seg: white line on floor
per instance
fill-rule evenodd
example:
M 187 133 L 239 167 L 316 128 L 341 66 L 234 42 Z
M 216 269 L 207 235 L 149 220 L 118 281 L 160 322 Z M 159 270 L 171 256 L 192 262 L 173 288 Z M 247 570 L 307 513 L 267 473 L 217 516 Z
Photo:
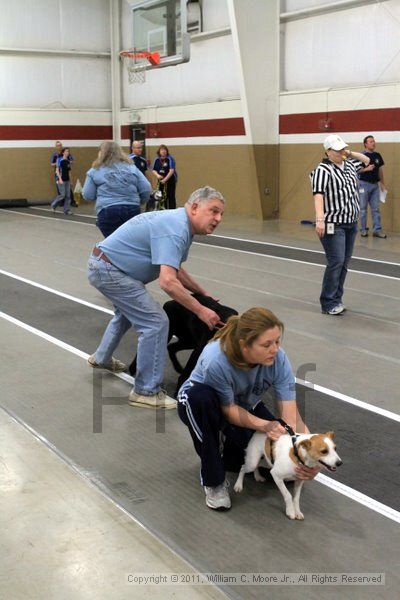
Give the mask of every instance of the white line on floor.
M 86 223 L 78 221 L 72 219 L 66 215 L 65 218 L 61 219 L 53 216 L 47 217 L 41 215 L 37 215 L 6 209 L 0 209 L 3 212 L 12 213 L 10 214 L 16 215 L 16 214 L 25 216 L 33 218 L 37 218 L 41 219 L 50 220 L 62 223 L 72 223 L 80 225 L 96 227 L 96 225 L 92 223 Z
M 212 238 L 242 241 L 251 244 L 259 244 L 268 246 L 272 246 L 281 248 L 292 249 L 307 252 L 320 254 L 324 255 L 324 251 L 310 249 L 302 247 L 295 247 L 283 244 L 262 241 L 256 240 L 252 240 L 244 238 L 240 238 L 220 235 L 215 233 Z M 379 260 L 377 259 L 372 259 L 353 255 L 353 258 L 369 262 L 373 262 L 392 265 L 400 266 L 400 263 Z
M 389 507 L 349 487 L 319 473 L 316 478 L 322 484 L 332 488 L 336 491 L 342 494 L 378 513 L 394 521 L 400 523 L 400 513 Z M 86 360 L 89 355 L 76 348 L 25 323 L 5 313 L 0 311 L 0 317 L 13 324 L 49 342 Z M 116 373 L 115 375 L 129 382 L 134 382 L 133 378 L 126 374 L 122 373 Z
M 344 495 L 355 501 L 384 516 L 400 524 L 400 512 L 393 509 L 344 484 L 322 474 L 318 474 L 315 478 L 315 480 L 343 495 Z
M 32 207 L 28 207 L 32 210 L 37 210 L 49 213 L 53 213 L 52 209 L 39 207 L 35 206 L 30 206 Z M 76 214 L 72 216 L 77 216 L 92 219 L 97 219 L 97 217 L 93 215 L 88 215 L 80 213 L 74 213 Z M 56 214 L 61 214 L 61 211 L 58 211 L 60 212 Z
M 308 265 L 316 266 L 321 268 L 325 268 L 325 265 L 308 261 L 304 261 L 296 259 L 290 258 L 280 257 L 262 253 L 248 251 L 215 245 L 209 243 L 193 242 L 193 244 L 199 245 L 204 247 L 208 247 L 233 252 L 238 252 L 266 258 L 298 263 Z M 350 273 L 355 273 L 363 275 L 367 275 L 399 281 L 398 277 L 389 276 L 365 271 L 361 271 L 349 268 L 348 271 Z
M 0 317 L 9 322 L 55 345 L 77 356 L 86 360 L 88 359 L 89 355 L 73 346 L 64 342 L 63 341 L 21 321 L 1 311 L 0 312 Z M 125 373 L 114 373 L 112 374 L 132 384 L 134 383 L 134 378 Z
M 192 243 L 201 246 L 206 246 L 222 250 L 237 252 L 279 260 L 293 262 L 308 265 L 316 266 L 321 268 L 325 268 L 325 265 L 308 261 L 304 261 L 296 259 L 280 257 L 262 253 L 248 251 L 215 245 L 207 243 L 195 242 Z M 363 275 L 367 275 L 399 281 L 399 277 L 396 277 L 352 269 L 348 269 L 348 272 L 355 273 Z M 322 252 L 289 246 L 285 246 L 277 244 L 270 244 L 266 242 L 258 242 L 251 240 L 241 240 L 251 243 L 258 243 L 268 245 L 273 245 L 292 249 L 296 249 L 314 253 L 323 254 Z M 14 214 L 19 214 L 36 218 L 49 219 L 54 219 L 54 217 L 47 217 L 36 215 L 5 209 L 0 210 Z M 85 223 L 71 219 L 66 218 L 64 219 L 56 219 L 57 221 L 75 223 L 81 225 L 91 226 L 95 227 L 97 225 L 90 223 Z M 362 260 L 379 263 L 400 266 L 400 263 L 394 263 L 372 259 L 363 258 L 354 256 L 359 260 Z M 230 238 L 226 237 L 225 239 L 240 240 L 240 238 Z M 217 237 L 224 237 L 222 236 L 214 236 Z
M 334 391 L 327 388 L 311 382 L 297 378 L 295 382 L 306 387 L 322 393 L 326 395 L 329 395 L 343 401 L 356 406 L 375 413 L 395 421 L 400 422 L 400 415 L 379 407 L 359 400 L 346 395 L 339 392 Z
M 187 558 L 180 556 L 176 550 L 168 545 L 165 541 L 138 519 L 135 515 L 131 513 L 117 500 L 113 498 L 111 492 L 104 483 L 97 478 L 91 477 L 91 472 L 84 469 L 65 454 L 46 438 L 12 411 L 3 406 L 0 406 L 1 409 L 16 423 L 27 431 L 43 444 L 61 460 L 76 474 L 83 479 L 86 483 L 92 487 L 114 506 L 121 511 L 147 533 L 159 544 L 166 548 L 166 550 L 188 565 L 190 569 L 197 571 L 196 567 L 189 562 Z M 214 584 L 208 583 L 211 585 L 220 591 Z
M 369 411 L 391 419 L 400 423 L 400 415 L 346 395 L 327 388 L 314 383 L 296 379 L 297 383 L 318 391 L 326 395 L 331 396 Z M 38 288 L 67 299 L 111 315 L 115 313 L 111 310 L 94 304 L 43 285 L 0 269 L 0 273 Z M 297 333 L 318 339 L 323 339 L 318 336 L 314 336 L 301 332 L 295 332 Z M 358 351 L 363 353 L 363 349 L 353 348 Z M 255 291 L 268 294 L 268 292 L 262 292 L 260 289 Z M 388 361 L 390 357 L 382 357 Z M 399 361 L 392 359 L 397 364 Z M 382 358 L 379 354 L 376 358 Z
M 0 269 L 0 274 L 4 275 L 30 285 L 64 298 L 94 309 L 114 316 L 114 311 L 106 308 L 81 299 L 46 286 L 25 278 L 14 274 L 4 270 Z

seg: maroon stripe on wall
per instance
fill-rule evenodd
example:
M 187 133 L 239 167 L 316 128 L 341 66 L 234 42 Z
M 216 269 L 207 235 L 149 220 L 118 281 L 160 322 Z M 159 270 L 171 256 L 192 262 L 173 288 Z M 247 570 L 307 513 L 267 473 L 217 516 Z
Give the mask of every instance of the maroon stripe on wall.
M 390 108 L 386 109 L 353 110 L 344 111 L 312 113 L 304 113 L 284 115 L 280 115 L 279 126 L 279 130 L 281 134 L 311 133 L 332 132 L 382 131 L 395 131 L 400 130 L 400 108 Z
M 83 125 L 77 125 L 71 126 L 67 125 L 35 126 L 23 126 L 17 125 L 15 126 L 0 126 L 0 140 L 51 140 L 64 139 L 87 140 L 112 139 L 112 126 Z
M 165 123 L 149 123 L 145 125 L 147 138 L 166 138 L 212 136 L 245 135 L 244 122 L 242 118 L 228 118 L 226 119 L 214 119 Z M 35 140 L 66 139 L 87 140 L 112 139 L 112 126 L 73 125 L 28 126 L 14 125 L 12 126 L 0 126 L 0 140 Z M 121 127 L 122 140 L 130 137 L 130 125 L 125 125 Z
M 175 122 L 169 123 L 150 123 L 146 125 L 146 137 L 151 138 L 199 137 L 202 136 L 217 136 L 240 135 L 245 135 L 245 130 L 243 118 L 230 118 L 226 119 L 213 119 L 190 121 Z
M 146 132 L 146 138 L 173 138 L 190 137 L 213 136 L 245 135 L 245 128 L 243 118 L 229 118 L 225 119 L 212 119 L 174 122 L 150 123 L 145 124 Z M 123 139 L 129 138 L 130 130 L 130 126 L 122 126 L 121 133 Z

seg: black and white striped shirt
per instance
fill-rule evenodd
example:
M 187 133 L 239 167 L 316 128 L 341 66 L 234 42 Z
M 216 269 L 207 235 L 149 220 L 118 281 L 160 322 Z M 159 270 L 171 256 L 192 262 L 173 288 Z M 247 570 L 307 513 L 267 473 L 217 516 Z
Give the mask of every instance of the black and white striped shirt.
M 344 160 L 343 169 L 328 159 L 324 159 L 310 175 L 313 195 L 321 193 L 324 197 L 324 210 L 325 222 L 338 223 L 353 223 L 357 221 L 360 212 L 358 173 L 364 166 L 362 162 L 350 159 Z

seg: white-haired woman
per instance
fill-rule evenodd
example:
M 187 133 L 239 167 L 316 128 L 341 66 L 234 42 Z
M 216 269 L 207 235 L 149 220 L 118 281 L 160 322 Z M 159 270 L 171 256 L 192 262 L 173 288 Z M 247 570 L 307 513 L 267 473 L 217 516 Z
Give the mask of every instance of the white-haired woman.
M 101 144 L 97 159 L 93 163 L 92 168 L 88 171 L 82 193 L 85 199 L 96 201 L 97 226 L 105 237 L 114 232 L 119 226 L 140 213 L 140 205 L 146 203 L 150 197 L 151 187 L 147 179 L 132 162 L 130 158 L 125 154 L 117 143 L 110 141 L 106 141 Z

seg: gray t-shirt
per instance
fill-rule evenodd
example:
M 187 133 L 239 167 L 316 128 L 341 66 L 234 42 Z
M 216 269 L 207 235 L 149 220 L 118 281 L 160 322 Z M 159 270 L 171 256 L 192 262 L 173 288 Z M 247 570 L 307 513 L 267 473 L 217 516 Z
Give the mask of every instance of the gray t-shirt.
M 182 386 L 180 391 L 184 391 L 190 387 L 190 382 L 202 383 L 211 386 L 216 392 L 222 405 L 238 404 L 247 410 L 252 409 L 259 403 L 266 391 L 272 387 L 278 400 L 296 400 L 295 379 L 290 362 L 284 350 L 280 348 L 272 365 L 257 365 L 250 369 L 246 370 L 241 369 L 231 364 L 220 346 L 220 341 L 216 340 L 210 343 L 204 348 L 190 377 Z
M 146 284 L 158 278 L 161 265 L 170 266 L 178 270 L 180 266 L 187 258 L 189 249 L 193 239 L 189 220 L 185 208 L 179 208 L 173 210 L 157 211 L 140 214 L 121 225 L 117 230 L 97 245 L 116 267 L 136 280 Z

